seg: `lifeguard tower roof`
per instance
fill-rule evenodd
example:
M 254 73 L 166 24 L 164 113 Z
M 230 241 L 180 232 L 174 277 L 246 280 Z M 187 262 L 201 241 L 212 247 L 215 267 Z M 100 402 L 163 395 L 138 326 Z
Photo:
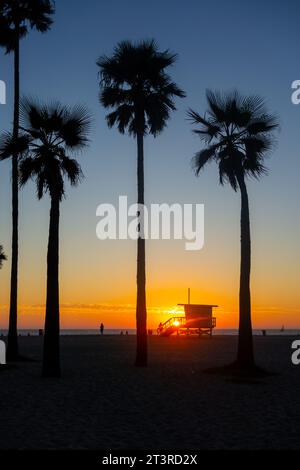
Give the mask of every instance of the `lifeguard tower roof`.
M 184 306 L 199 307 L 207 307 L 216 308 L 219 306 L 217 305 L 201 304 L 194 304 L 188 303 L 186 304 L 178 304 L 178 306 L 182 306 L 186 307 Z

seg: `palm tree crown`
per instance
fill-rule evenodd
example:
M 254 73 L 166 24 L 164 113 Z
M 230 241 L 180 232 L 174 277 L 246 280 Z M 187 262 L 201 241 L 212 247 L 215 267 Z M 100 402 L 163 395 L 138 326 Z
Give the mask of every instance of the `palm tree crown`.
M 61 200 L 64 195 L 64 177 L 67 177 L 72 186 L 79 182 L 82 175 L 80 165 L 72 156 L 74 152 L 80 150 L 87 145 L 87 138 L 91 120 L 86 110 L 79 106 L 69 108 L 56 103 L 48 105 L 41 105 L 26 99 L 22 104 L 21 112 L 22 129 L 23 133 L 18 140 L 19 150 L 23 155 L 20 165 L 20 182 L 22 186 L 31 178 L 36 178 L 37 195 L 40 200 L 45 193 L 49 192 L 51 196 L 55 194 Z M 15 145 L 6 137 L 1 147 L 1 153 L 7 157 L 11 151 L 9 145 Z
M 117 45 L 111 58 L 104 56 L 100 57 L 97 64 L 100 68 L 102 91 L 99 99 L 105 108 L 115 108 L 107 117 L 108 126 L 112 127 L 115 123 L 122 134 L 127 130 L 131 134 L 135 135 L 140 131 L 153 134 L 155 136 L 161 132 L 166 125 L 171 111 L 176 109 L 173 100 L 174 96 L 185 97 L 184 93 L 170 78 L 164 70 L 175 62 L 177 56 L 167 51 L 159 52 L 156 43 L 152 41 L 143 41 L 137 44 L 127 41 L 123 41 Z
M 50 16 L 54 14 L 54 2 L 50 0 L 2 0 L 0 7 L 0 46 L 6 48 L 6 53 L 9 53 L 15 49 L 16 41 L 27 35 L 29 27 L 43 33 L 44 32 L 48 31 L 53 22 Z
M 238 186 L 237 175 L 242 171 L 243 175 L 256 178 L 267 172 L 263 162 L 266 154 L 272 147 L 274 142 L 270 137 L 270 133 L 276 129 L 278 125 L 276 117 L 266 112 L 264 100 L 258 97 L 243 97 L 236 91 L 227 94 L 215 93 L 208 91 L 207 96 L 209 107 L 207 114 L 203 117 L 191 109 L 188 114 L 193 123 L 201 126 L 194 131 L 205 143 L 207 147 L 195 155 L 193 162 L 197 175 L 207 163 L 214 160 L 218 163 L 219 168 L 220 184 L 229 183 L 236 192 Z

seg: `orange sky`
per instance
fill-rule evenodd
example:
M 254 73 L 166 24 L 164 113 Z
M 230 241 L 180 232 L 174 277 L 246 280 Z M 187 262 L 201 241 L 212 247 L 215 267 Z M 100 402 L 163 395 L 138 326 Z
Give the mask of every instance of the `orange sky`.
M 160 321 L 168 319 L 177 304 L 187 302 L 187 288 L 191 288 L 192 303 L 219 304 L 216 314 L 218 328 L 237 328 L 238 322 L 239 256 L 239 197 L 230 190 L 218 187 L 216 182 L 216 195 L 228 209 L 222 212 L 211 205 L 206 204 L 205 229 L 205 242 L 203 250 L 190 252 L 185 250 L 184 241 L 146 241 L 147 263 L 147 293 L 149 328 L 156 328 Z M 136 242 L 132 241 L 99 241 L 96 236 L 97 221 L 94 210 L 87 216 L 81 209 L 79 219 L 68 200 L 62 204 L 60 261 L 61 321 L 62 328 L 97 328 L 102 321 L 108 328 L 133 328 L 135 323 Z M 288 328 L 300 328 L 299 257 L 297 230 L 284 230 L 285 207 L 279 217 L 272 216 L 272 223 L 266 224 L 265 208 L 253 203 L 251 210 L 252 232 L 252 283 L 253 327 L 258 328 L 280 328 L 283 324 Z M 48 200 L 41 203 L 33 200 L 35 223 L 26 217 L 26 207 L 20 214 L 19 323 L 20 328 L 43 328 L 45 298 L 47 237 L 48 233 Z M 10 264 L 8 260 L 0 273 L 1 282 L 0 301 L 0 328 L 7 328 L 8 318 Z M 7 236 L 9 241 L 9 213 L 6 212 Z M 4 247 L 9 258 L 9 242 L 5 241 Z M 87 199 L 86 204 L 90 206 L 91 202 Z
M 182 313 L 182 309 L 176 305 L 187 301 L 187 288 L 191 287 L 191 302 L 196 303 L 208 303 L 220 305 L 215 311 L 218 328 L 237 328 L 238 321 L 239 250 L 232 239 L 227 251 L 222 254 L 216 249 L 209 253 L 209 245 L 200 252 L 186 252 L 183 247 L 183 242 L 148 242 L 147 258 L 148 272 L 147 292 L 149 328 L 156 328 L 159 322 Z M 134 328 L 135 322 L 135 242 L 100 242 L 97 255 L 93 263 L 87 258 L 76 270 L 70 252 L 62 253 L 61 262 L 61 328 L 97 328 L 102 321 L 107 328 Z M 283 323 L 286 327 L 295 328 L 300 327 L 299 316 L 299 301 L 296 266 L 293 274 L 289 257 L 285 258 L 286 264 L 280 259 L 269 262 L 270 258 L 267 249 L 264 259 L 254 255 L 252 277 L 253 327 L 258 328 L 280 328 Z M 36 263 L 40 263 L 41 257 L 32 258 L 32 267 L 28 276 L 20 275 L 20 297 L 19 324 L 20 328 L 42 328 L 44 319 L 45 266 L 37 271 Z M 7 303 L 0 306 L 0 328 L 6 328 L 8 307 L 8 283 L 7 281 L 6 294 Z M 7 265 L 1 274 L 8 282 L 9 270 Z M 25 267 L 21 264 L 21 274 Z

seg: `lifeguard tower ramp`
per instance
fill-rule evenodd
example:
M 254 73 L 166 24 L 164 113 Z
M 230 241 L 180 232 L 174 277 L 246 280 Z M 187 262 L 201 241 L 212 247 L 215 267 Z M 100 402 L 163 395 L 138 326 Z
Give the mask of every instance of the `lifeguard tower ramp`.
M 210 305 L 192 304 L 178 304 L 184 307 L 185 316 L 179 316 L 170 318 L 164 323 L 159 325 L 157 332 L 159 336 L 169 336 L 175 333 L 179 335 L 187 335 L 198 334 L 199 336 L 206 335 L 212 336 L 212 332 L 216 325 L 216 319 L 213 315 L 213 308 L 217 308 L 217 305 Z

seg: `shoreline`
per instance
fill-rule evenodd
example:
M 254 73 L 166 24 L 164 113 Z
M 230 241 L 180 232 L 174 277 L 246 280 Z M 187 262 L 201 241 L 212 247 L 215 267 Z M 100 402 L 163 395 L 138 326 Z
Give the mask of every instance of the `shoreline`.
M 87 329 L 86 332 L 82 332 L 82 330 L 60 330 L 60 336 L 63 337 L 109 337 L 119 337 L 136 336 L 136 332 L 129 331 L 125 329 L 121 330 L 121 329 L 111 333 L 112 332 L 106 333 L 102 335 L 95 329 L 94 332 L 90 332 Z M 263 338 L 272 337 L 281 337 L 285 338 L 290 337 L 300 337 L 300 329 L 296 329 L 294 330 L 286 330 L 285 332 L 281 332 L 277 330 L 265 330 L 267 335 L 263 336 L 262 330 L 257 330 L 253 331 L 253 337 L 265 337 Z M 19 330 L 18 336 L 23 338 L 30 337 L 44 337 L 41 335 L 39 335 L 39 330 Z M 214 338 L 227 336 L 228 337 L 238 337 L 238 331 L 234 331 L 230 330 L 228 332 L 224 331 L 221 333 L 217 331 L 213 333 L 212 337 Z M 7 338 L 7 332 L 0 331 L 0 338 Z M 189 335 L 179 335 L 182 337 L 195 337 L 199 338 L 198 334 L 193 334 Z M 158 337 L 157 333 L 153 331 L 153 334 L 147 336 L 149 337 Z M 200 339 L 207 339 L 204 334 Z M 173 337 L 177 337 L 176 333 L 170 336 Z M 128 334 L 125 332 L 128 331 Z

